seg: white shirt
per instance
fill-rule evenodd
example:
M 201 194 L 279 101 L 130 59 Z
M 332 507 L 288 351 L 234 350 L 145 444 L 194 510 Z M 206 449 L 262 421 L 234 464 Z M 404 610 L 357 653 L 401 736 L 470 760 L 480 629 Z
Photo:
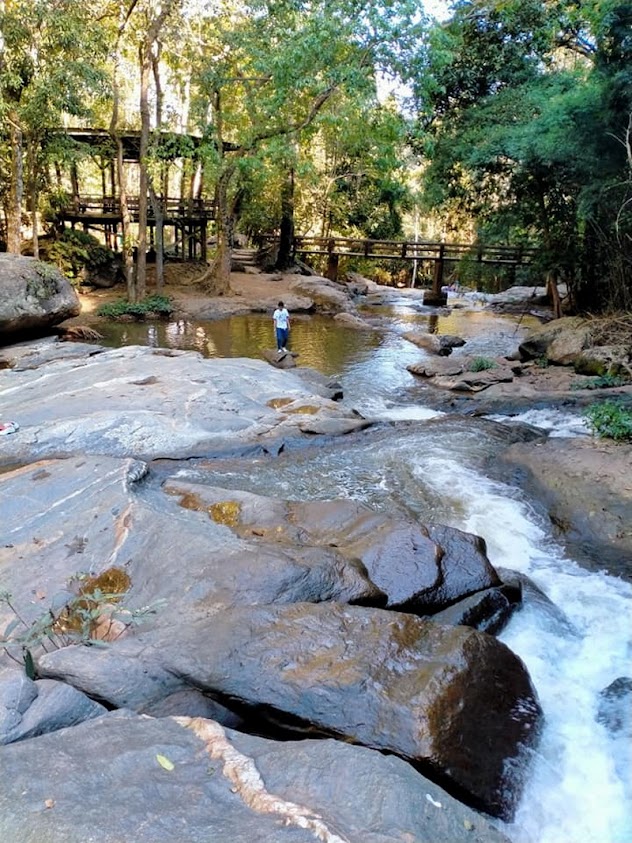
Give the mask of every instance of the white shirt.
M 289 325 L 289 313 L 286 308 L 280 309 L 277 308 L 274 312 L 273 317 L 275 327 L 280 329 L 287 330 Z

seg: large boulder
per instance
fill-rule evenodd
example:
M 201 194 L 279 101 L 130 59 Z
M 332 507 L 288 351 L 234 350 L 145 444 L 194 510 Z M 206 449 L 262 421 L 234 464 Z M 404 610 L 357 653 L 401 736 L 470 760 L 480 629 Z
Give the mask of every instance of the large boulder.
M 519 658 L 493 637 L 462 626 L 446 627 L 405 614 L 333 603 L 316 605 L 303 603 L 289 606 L 261 606 L 209 611 L 173 626 L 156 628 L 113 643 L 107 651 L 75 646 L 41 657 L 38 668 L 42 676 L 70 679 L 76 687 L 115 706 L 138 708 L 170 681 L 172 693 L 179 682 L 205 691 L 216 699 L 248 711 L 258 731 L 317 732 L 396 754 L 451 785 L 470 804 L 502 818 L 510 818 L 520 797 L 526 758 L 537 742 L 541 710 L 527 672 Z
M 292 293 L 308 298 L 312 301 L 317 312 L 328 313 L 337 313 L 349 310 L 351 306 L 350 297 L 341 285 L 334 284 L 327 279 L 318 277 L 299 278 L 291 282 L 290 286 Z
M 243 842 L 253 843 L 401 843 L 509 843 L 505 835 L 399 759 L 367 749 L 334 741 L 275 742 L 222 729 L 215 721 L 201 719 L 152 719 L 118 712 L 42 738 L 0 749 L 3 786 L 0 790 L 0 839 L 9 843 L 84 843 L 97 839 L 102 843 L 173 843 Z
M 522 360 L 528 360 L 540 358 L 547 358 L 551 362 L 563 365 L 572 364 L 581 351 L 590 345 L 591 327 L 589 321 L 580 317 L 564 317 L 538 327 L 529 333 L 521 343 L 519 347 L 519 353 Z
M 268 498 L 247 492 L 169 479 L 164 490 L 179 497 L 186 506 L 198 509 L 220 519 L 225 511 L 231 512 L 229 527 L 242 537 L 258 536 L 261 542 L 294 546 L 333 548 L 350 562 L 359 560 L 373 583 L 387 596 L 387 606 L 423 614 L 433 613 L 474 592 L 500 585 L 500 581 L 486 554 L 485 543 L 481 538 L 452 528 L 436 525 L 427 527 L 414 521 L 377 512 L 358 502 L 347 500 L 294 502 Z
M 77 294 L 66 277 L 53 266 L 42 262 L 33 258 L 0 253 L 0 344 L 21 333 L 36 331 L 42 331 L 79 314 L 81 309 Z

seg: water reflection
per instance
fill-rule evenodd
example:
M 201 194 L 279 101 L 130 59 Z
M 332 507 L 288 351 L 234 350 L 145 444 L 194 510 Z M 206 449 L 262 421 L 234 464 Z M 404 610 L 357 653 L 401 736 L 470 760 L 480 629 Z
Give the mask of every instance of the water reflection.
M 113 347 L 136 345 L 194 350 L 209 358 L 261 357 L 264 350 L 276 348 L 271 317 L 263 314 L 251 314 L 230 317 L 226 319 L 206 322 L 181 320 L 152 323 L 105 323 L 99 328 L 105 337 L 104 344 Z M 343 370 L 350 360 L 361 360 L 368 357 L 383 341 L 382 335 L 375 332 L 361 332 L 343 327 L 330 318 L 319 316 L 307 317 L 293 316 L 290 347 L 299 354 L 300 365 L 314 367 L 326 374 L 336 374 Z
M 403 301 L 364 309 L 363 315 L 385 331 L 359 331 L 342 326 L 330 317 L 293 315 L 290 348 L 299 354 L 299 365 L 315 367 L 325 374 L 340 375 L 349 369 L 364 370 L 363 375 L 374 382 L 381 366 L 387 379 L 391 379 L 393 367 L 405 371 L 405 365 L 419 359 L 425 353 L 403 339 L 402 334 L 411 331 L 425 331 L 438 334 L 456 334 L 466 339 L 466 345 L 454 354 L 497 356 L 514 351 L 526 330 L 538 322 L 532 318 L 503 317 L 481 310 L 454 309 L 438 312 L 425 308 L 417 302 Z M 268 314 L 247 314 L 214 321 L 174 320 L 169 322 L 133 323 L 103 322 L 99 328 L 108 346 L 139 345 L 196 351 L 208 358 L 261 357 L 264 350 L 276 348 L 272 320 Z

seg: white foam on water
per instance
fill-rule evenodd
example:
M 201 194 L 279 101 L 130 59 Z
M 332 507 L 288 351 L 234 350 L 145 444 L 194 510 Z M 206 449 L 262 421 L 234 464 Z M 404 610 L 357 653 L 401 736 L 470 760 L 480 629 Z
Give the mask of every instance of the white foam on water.
M 445 522 L 485 537 L 491 563 L 524 572 L 563 610 L 577 635 L 549 622 L 533 604 L 516 613 L 500 638 L 524 660 L 538 693 L 545 715 L 544 729 L 514 823 L 503 828 L 514 843 L 628 843 L 632 840 L 631 795 L 630 750 L 623 737 L 617 739 L 596 721 L 600 692 L 619 676 L 632 675 L 631 585 L 606 573 L 586 571 L 565 556 L 528 505 L 514 495 L 513 490 L 445 457 L 429 456 L 414 467 L 421 480 L 447 499 L 458 499 L 459 505 Z
M 493 415 L 489 416 L 490 419 L 506 424 L 523 423 L 538 427 L 549 432 L 550 437 L 574 437 L 590 434 L 590 428 L 586 420 L 581 416 L 575 415 L 554 409 L 534 409 L 513 416 Z
M 445 413 L 422 406 L 418 405 L 407 405 L 395 407 L 379 406 L 373 405 L 370 411 L 374 418 L 378 420 L 395 421 L 418 420 L 427 420 L 439 417 L 445 415 Z

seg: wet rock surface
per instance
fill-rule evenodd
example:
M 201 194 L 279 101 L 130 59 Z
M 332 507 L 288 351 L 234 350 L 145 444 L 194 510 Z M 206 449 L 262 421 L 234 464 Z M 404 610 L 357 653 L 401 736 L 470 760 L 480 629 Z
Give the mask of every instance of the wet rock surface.
M 130 709 L 156 717 L 198 717 L 201 732 L 217 734 L 218 723 L 274 738 L 330 736 L 368 748 L 352 747 L 383 760 L 382 752 L 400 756 L 412 776 L 418 767 L 471 806 L 506 819 L 513 815 L 530 751 L 538 740 L 541 712 L 524 664 L 492 636 L 464 626 L 473 613 L 447 625 L 415 616 L 436 612 L 502 587 L 480 538 L 453 529 L 379 512 L 350 500 L 286 501 L 169 478 L 161 487 L 144 459 L 202 455 L 228 447 L 270 455 L 302 437 L 324 441 L 361 430 L 372 422 L 332 401 L 339 383 L 275 370 L 260 360 L 207 360 L 187 352 L 131 348 L 108 351 L 92 346 L 71 354 L 50 341 L 13 352 L 12 367 L 2 372 L 1 410 L 20 405 L 20 431 L 12 436 L 0 458 L 5 467 L 24 464 L 0 473 L 3 538 L 0 555 L 2 581 L 28 625 L 72 595 L 77 574 L 95 577 L 118 569 L 129 581 L 120 597 L 120 613 L 136 611 L 145 621 L 139 628 L 128 622 L 105 647 L 94 646 L 91 639 L 46 653 L 33 646 L 39 696 L 8 706 L 7 734 L 29 748 L 30 736 L 72 744 L 99 722 L 101 707 Z M 469 840 L 479 827 L 494 840 L 496 832 L 434 789 L 410 835 L 453 834 L 436 842 L 451 843 L 459 817 Z M 220 808 L 208 820 L 221 839 L 278 839 L 257 816 L 245 833 L 238 822 L 224 838 Z M 501 444 L 533 438 L 530 434 L 481 420 L 459 421 L 474 438 L 484 429 Z M 81 840 L 80 799 L 68 807 L 67 839 Z M 426 806 L 447 816 L 440 826 L 427 825 Z M 363 435 L 378 442 L 391 434 L 376 426 Z M 0 628 L 14 619 L 9 606 L 1 604 Z M 335 778 L 320 771 L 323 787 L 335 789 Z M 174 796 L 169 815 L 178 817 L 180 801 Z M 304 827 L 283 830 L 302 840 Z M 398 839 L 389 828 L 374 839 Z M 357 842 L 372 839 L 362 825 Z M 295 765 L 288 769 L 297 780 L 304 773 Z M 119 714 L 111 719 L 124 732 Z M 429 436 L 441 428 L 429 423 Z
M 484 818 L 459 803 L 399 759 L 336 741 L 275 742 L 227 730 L 208 720 L 147 719 L 128 714 L 112 714 L 81 726 L 9 747 L 3 753 L 3 777 L 7 780 L 0 793 L 0 834 L 3 840 L 25 843 L 86 843 L 98 828 L 99 841 L 109 843 L 133 840 L 137 843 L 171 843 L 175 840 L 207 843 L 210 834 L 218 841 L 246 840 L 250 843 L 383 843 L 442 841 L 453 843 L 508 843 L 506 836 L 489 825 Z M 125 810 L 112 810 L 111 805 L 125 806 Z M 42 775 L 31 775 L 36 766 Z
M 137 707 L 157 694 L 161 674 L 183 684 L 202 689 L 231 706 L 253 708 L 261 720 L 283 730 L 309 732 L 309 728 L 401 756 L 442 779 L 470 803 L 504 819 L 512 816 L 522 773 L 523 754 L 538 740 L 540 709 L 523 663 L 507 648 L 492 637 L 464 627 L 446 627 L 399 613 L 350 606 L 297 604 L 283 607 L 242 607 L 190 619 L 185 627 L 155 629 L 115 643 L 109 649 L 92 655 L 87 648 L 70 648 L 49 654 L 39 661 L 43 676 L 70 678 L 74 685 L 117 706 Z
M 377 512 L 357 502 L 340 500 L 330 501 L 296 502 L 268 498 L 250 493 L 170 479 L 164 486 L 166 492 L 177 496 L 185 505 L 210 513 L 211 517 L 224 522 L 242 538 L 257 536 L 262 543 L 334 549 L 348 561 L 358 560 L 364 567 L 371 581 L 384 593 L 388 606 L 422 614 L 432 613 L 469 594 L 501 584 L 487 557 L 484 540 L 453 528 L 436 525 L 428 526 Z

